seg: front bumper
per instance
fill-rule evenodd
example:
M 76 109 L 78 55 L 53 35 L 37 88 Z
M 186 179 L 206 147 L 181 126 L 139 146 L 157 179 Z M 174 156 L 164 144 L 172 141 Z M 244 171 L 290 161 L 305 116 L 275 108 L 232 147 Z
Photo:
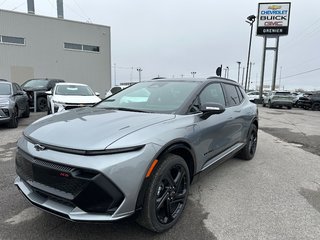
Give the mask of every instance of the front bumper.
M 137 198 L 150 162 L 155 152 L 153 145 L 149 145 L 139 151 L 107 155 L 91 156 L 85 156 L 59 152 L 51 150 L 36 151 L 32 143 L 28 142 L 25 138 L 21 138 L 18 143 L 18 148 L 16 158 L 16 168 L 18 176 L 15 181 L 15 184 L 32 204 L 49 212 L 64 218 L 75 221 L 114 221 L 131 215 L 135 212 Z
M 9 122 L 11 118 L 12 114 L 12 110 L 9 108 L 0 108 L 0 123 Z
M 94 103 L 76 104 L 78 103 L 66 103 L 62 104 L 58 103 L 53 103 L 53 113 L 61 112 L 66 110 L 70 110 L 75 108 L 90 107 L 94 105 Z

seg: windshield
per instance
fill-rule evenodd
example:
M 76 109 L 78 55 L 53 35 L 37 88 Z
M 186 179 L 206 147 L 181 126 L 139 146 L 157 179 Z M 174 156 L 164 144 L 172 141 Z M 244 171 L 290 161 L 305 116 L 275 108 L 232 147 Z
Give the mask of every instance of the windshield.
M 23 84 L 22 85 L 23 88 L 46 88 L 49 81 L 44 79 L 34 79 L 30 80 Z
M 0 95 L 11 95 L 11 85 L 7 83 L 0 83 Z
M 124 110 L 139 111 L 151 112 L 164 113 L 173 113 L 180 108 L 187 98 L 192 92 L 200 82 L 176 82 L 160 81 L 158 82 L 143 82 L 139 83 L 127 88 L 116 94 L 108 98 L 96 105 L 97 108 L 107 108 Z
M 80 96 L 93 96 L 94 94 L 92 90 L 87 86 L 79 85 L 57 85 L 55 91 L 55 95 L 63 95 Z

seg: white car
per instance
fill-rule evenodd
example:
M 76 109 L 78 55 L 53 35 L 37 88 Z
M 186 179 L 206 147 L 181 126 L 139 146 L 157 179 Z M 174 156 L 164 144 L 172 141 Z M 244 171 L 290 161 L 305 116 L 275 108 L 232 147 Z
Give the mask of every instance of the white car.
M 89 86 L 85 84 L 75 83 L 57 83 L 52 91 L 46 92 L 48 97 L 48 114 L 55 113 L 70 109 L 94 105 L 96 103 L 102 100 L 98 97 L 99 93 L 93 91 Z
M 110 89 L 110 90 L 106 92 L 105 97 L 105 98 L 110 96 L 118 92 L 119 92 L 125 88 L 129 87 L 131 85 L 119 85 L 115 86 L 111 88 Z

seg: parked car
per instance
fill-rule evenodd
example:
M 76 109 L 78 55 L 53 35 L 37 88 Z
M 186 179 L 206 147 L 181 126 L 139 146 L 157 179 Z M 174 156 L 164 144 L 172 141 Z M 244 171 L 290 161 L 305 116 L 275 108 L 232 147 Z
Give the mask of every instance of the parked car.
M 154 80 L 138 83 L 109 97 L 92 107 L 71 110 L 48 116 L 37 121 L 26 128 L 17 145 L 16 164 L 17 177 L 15 183 L 30 202 L 46 211 L 73 221 L 114 221 L 136 214 L 138 223 L 152 231 L 161 232 L 170 228 L 179 220 L 187 201 L 190 184 L 195 176 L 236 155 L 241 159 L 249 160 L 254 157 L 257 145 L 258 121 L 258 110 L 256 105 L 250 102 L 242 87 L 237 82 L 223 78 L 205 79 L 172 79 Z M 134 93 L 141 92 L 140 101 L 121 101 L 128 98 Z M 145 98 L 145 92 L 150 93 Z
M 54 87 L 56 83 L 63 82 L 64 82 L 64 80 L 58 79 L 38 78 L 40 79 L 32 79 L 28 80 L 21 85 L 24 91 L 26 91 L 29 97 L 29 103 L 30 107 L 34 107 L 34 93 L 36 93 L 36 107 L 37 111 L 44 112 L 42 111 L 47 111 L 47 96 L 45 92 L 50 90 Z
M 75 108 L 83 107 L 87 106 L 91 106 L 102 100 L 98 97 L 100 94 L 96 92 L 96 94 L 87 84 L 73 83 L 57 83 L 54 88 L 50 91 L 46 92 L 48 96 L 48 114 L 60 112 L 65 110 L 69 110 Z
M 130 86 L 131 85 L 116 85 L 118 86 L 113 86 L 115 87 L 110 88 L 110 90 L 106 92 L 105 97 L 105 98 L 117 93 L 126 88 Z
M 319 92 L 317 93 L 313 93 L 305 94 L 301 97 L 299 99 L 297 102 L 297 105 L 300 107 L 305 109 L 320 110 L 320 94 Z
M 269 108 L 276 107 L 286 107 L 289 109 L 293 108 L 292 107 L 292 102 L 293 98 L 290 92 L 286 91 L 271 91 L 264 97 L 263 102 L 263 106 L 264 108 L 267 104 L 269 107 Z
M 14 128 L 18 127 L 18 117 L 29 117 L 30 113 L 29 107 L 28 96 L 17 83 L 10 82 L 4 79 L 0 79 L 0 124 L 4 123 L 8 124 L 8 128 Z
M 251 92 L 247 92 L 247 94 L 249 98 L 250 101 L 253 102 L 257 102 L 260 98 L 260 92 L 258 91 L 249 91 Z M 268 93 L 264 92 L 262 93 L 262 97 L 266 96 L 267 94 Z
M 294 93 L 292 94 L 293 98 L 292 103 L 293 107 L 298 107 L 298 101 L 300 98 L 301 97 L 305 96 L 304 95 L 304 93 Z

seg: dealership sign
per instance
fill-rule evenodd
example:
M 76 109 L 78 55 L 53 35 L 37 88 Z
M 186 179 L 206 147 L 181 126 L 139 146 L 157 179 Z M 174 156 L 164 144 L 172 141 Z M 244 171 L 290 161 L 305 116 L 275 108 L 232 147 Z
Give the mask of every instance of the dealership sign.
M 257 35 L 287 35 L 288 33 L 289 23 L 290 11 L 291 3 L 289 2 L 277 2 L 275 3 L 259 3 L 258 10 L 257 31 Z

